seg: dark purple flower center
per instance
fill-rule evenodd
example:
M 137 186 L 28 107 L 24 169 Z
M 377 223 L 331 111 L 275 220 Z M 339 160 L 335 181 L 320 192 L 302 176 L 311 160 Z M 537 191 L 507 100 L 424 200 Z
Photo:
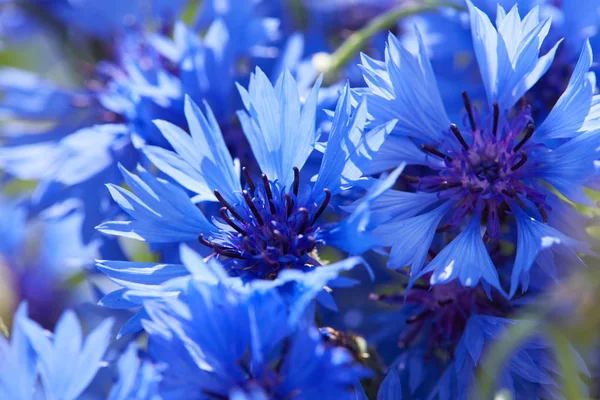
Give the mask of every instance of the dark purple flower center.
M 215 222 L 220 229 L 220 233 L 209 238 L 198 236 L 201 243 L 213 249 L 216 255 L 225 258 L 224 262 L 232 275 L 249 279 L 275 279 L 282 269 L 304 269 L 320 265 L 310 254 L 316 248 L 318 234 L 321 228 L 315 224 L 325 210 L 331 198 L 331 192 L 326 189 L 322 200 L 318 204 L 311 194 L 300 193 L 299 169 L 294 168 L 294 183 L 288 191 L 278 183 L 269 181 L 267 176 L 263 174 L 261 182 L 257 184 L 252 180 L 247 170 L 243 168 L 247 183 L 246 188 L 238 196 L 239 202 L 231 204 L 215 189 L 215 195 L 223 207 L 219 210 L 221 219 Z
M 417 189 L 426 192 L 438 192 L 441 200 L 451 200 L 455 202 L 455 212 L 447 223 L 447 227 L 459 226 L 466 215 L 477 209 L 487 210 L 487 235 L 497 239 L 500 234 L 500 222 L 510 209 L 511 204 L 529 202 L 538 209 L 543 220 L 546 221 L 546 211 L 545 196 L 534 180 L 530 178 L 533 162 L 529 161 L 528 152 L 533 151 L 537 148 L 530 140 L 534 133 L 534 129 L 529 108 L 525 108 L 509 119 L 502 115 L 497 104 L 493 104 L 492 112 L 487 121 L 478 121 L 465 92 L 463 96 L 469 122 L 463 134 L 455 124 L 451 125 L 448 135 L 451 139 L 436 147 L 425 144 L 421 146 L 422 150 L 429 155 L 438 159 L 442 162 L 434 169 L 435 173 L 422 177 L 409 177 Z
M 433 355 L 443 358 L 452 357 L 455 349 L 461 339 L 469 317 L 473 314 L 482 314 L 500 316 L 505 314 L 506 303 L 499 298 L 491 302 L 482 287 L 468 288 L 454 282 L 444 285 L 415 284 L 407 294 L 394 294 L 390 295 L 372 294 L 371 299 L 399 305 L 407 310 L 405 322 L 406 326 L 398 338 L 398 344 L 400 348 L 412 347 L 426 339 L 427 358 Z

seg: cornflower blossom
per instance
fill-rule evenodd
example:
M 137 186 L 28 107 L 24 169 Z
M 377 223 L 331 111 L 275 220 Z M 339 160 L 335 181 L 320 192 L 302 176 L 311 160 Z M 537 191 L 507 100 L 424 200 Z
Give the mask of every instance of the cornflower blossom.
M 314 184 L 302 184 L 301 169 L 316 146 L 315 119 L 318 82 L 302 107 L 294 79 L 286 72 L 274 88 L 262 71 L 258 69 L 251 79 L 248 91 L 239 86 L 246 110 L 238 113 L 243 128 L 262 173 L 260 178 L 253 178 L 248 170 L 237 165 L 229 154 L 219 127 L 208 105 L 204 114 L 188 97 L 185 112 L 192 136 L 167 121 L 156 121 L 157 125 L 176 152 L 156 147 L 146 147 L 145 154 L 163 172 L 197 195 L 192 198 L 193 202 L 216 201 L 220 202 L 219 218 L 213 217 L 211 222 L 192 202 L 185 192 L 171 183 L 154 177 L 142 168 L 138 168 L 139 177 L 122 169 L 131 192 L 115 185 L 108 185 L 113 198 L 134 220 L 128 221 L 112 221 L 101 224 L 98 228 L 103 233 L 127 237 L 154 243 L 197 241 L 211 250 L 224 264 L 229 273 L 244 280 L 261 279 L 273 280 L 285 269 L 311 270 L 322 265 L 314 252 L 319 244 L 333 245 L 358 255 L 377 244 L 368 231 L 369 204 L 381 195 L 398 174 L 399 170 L 374 186 L 351 216 L 338 224 L 321 224 L 320 220 L 333 196 L 362 179 L 361 169 L 371 160 L 373 154 L 382 144 L 396 121 L 387 122 L 367 132 L 362 132 L 368 110 L 364 101 L 352 115 L 350 97 L 347 87 L 339 101 L 319 172 Z M 242 171 L 245 182 L 244 186 L 239 182 Z
M 530 270 L 536 261 L 551 277 L 557 277 L 554 254 L 559 253 L 572 262 L 577 259 L 576 252 L 589 252 L 584 219 L 549 187 L 553 187 L 569 200 L 590 204 L 582 189 L 595 177 L 594 163 L 600 138 L 596 129 L 586 130 L 586 122 L 594 118 L 593 99 L 595 76 L 589 71 L 592 61 L 590 44 L 586 42 L 568 87 L 542 124 L 533 120 L 530 106 L 517 103 L 549 68 L 559 43 L 555 44 L 548 53 L 540 57 L 539 51 L 550 28 L 550 20 L 540 21 L 537 7 L 521 20 L 516 6 L 507 14 L 499 8 L 496 29 L 485 14 L 469 3 L 474 47 L 487 96 L 481 113 L 474 105 L 466 92 L 462 93 L 466 115 L 462 124 L 452 123 L 446 113 L 422 41 L 417 55 L 411 54 L 390 34 L 384 62 L 363 57 L 364 76 L 369 88 L 365 95 L 369 100 L 370 113 L 376 123 L 395 117 L 398 121 L 390 139 L 368 169 L 373 173 L 391 168 L 401 161 L 424 167 L 415 176 L 402 175 L 410 190 L 387 192 L 374 203 L 374 218 L 380 222 L 376 231 L 392 249 L 388 266 L 395 268 L 411 266 L 411 283 L 428 273 L 432 284 L 443 284 L 458 278 L 463 285 L 473 287 L 483 280 L 484 286 L 504 291 L 498 272 L 510 273 L 510 297 L 521 287 L 524 292 L 528 287 Z M 507 242 L 516 246 L 511 269 L 498 251 Z
M 32 208 L 41 213 L 49 209 L 62 211 L 65 216 L 74 209 L 81 210 L 85 216 L 82 233 L 86 243 L 92 240 L 95 233 L 94 227 L 117 211 L 103 185 L 107 183 L 119 184 L 123 181 L 117 165 L 133 168 L 140 159 L 140 148 L 147 144 L 169 146 L 152 123 L 152 119 L 163 118 L 184 126 L 185 118 L 182 113 L 185 93 L 197 98 L 203 98 L 216 105 L 218 120 L 227 130 L 230 145 L 239 153 L 247 152 L 247 146 L 240 138 L 239 128 L 231 126 L 235 108 L 229 103 L 235 88 L 235 64 L 253 50 L 249 48 L 242 49 L 232 38 L 235 33 L 220 20 L 215 20 L 202 39 L 180 22 L 174 23 L 173 38 L 133 27 L 115 41 L 111 57 L 92 66 L 85 75 L 86 87 L 73 89 L 64 87 L 26 71 L 10 68 L 0 70 L 0 89 L 3 94 L 0 109 L 7 133 L 3 138 L 3 147 L 0 152 L 0 165 L 12 178 L 39 181 L 32 198 Z M 260 39 L 274 35 L 275 26 L 263 22 L 263 18 L 257 17 L 256 26 L 264 26 L 261 32 L 254 32 L 255 38 L 249 37 L 249 45 L 255 46 Z
M 317 398 L 330 399 L 354 399 L 354 381 L 369 376 L 369 371 L 355 362 L 351 354 L 345 349 L 327 342 L 307 318 L 294 318 L 289 312 L 287 303 L 276 290 L 256 291 L 233 290 L 223 285 L 192 282 L 183 299 L 164 301 L 148 301 L 145 306 L 150 318 L 142 322 L 149 336 L 149 355 L 155 362 L 167 365 L 158 388 L 163 399 L 226 399 L 247 400 L 296 398 L 300 400 Z

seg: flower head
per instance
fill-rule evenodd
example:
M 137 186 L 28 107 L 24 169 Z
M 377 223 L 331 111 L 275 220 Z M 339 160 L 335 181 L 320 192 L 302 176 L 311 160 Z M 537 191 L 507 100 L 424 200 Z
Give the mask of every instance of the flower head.
M 65 311 L 60 319 L 52 336 L 39 325 L 27 317 L 27 304 L 22 302 L 16 314 L 10 346 L 0 334 L 0 353 L 5 361 L 0 368 L 0 394 L 7 398 L 29 399 L 34 398 L 48 398 L 77 399 L 88 387 L 102 365 L 102 359 L 109 343 L 113 321 L 109 318 L 100 324 L 83 340 L 82 331 L 74 312 L 70 310 Z M 41 387 L 36 384 L 39 375 Z
M 0 154 L 0 164 L 13 178 L 39 180 L 33 200 L 34 209 L 41 212 L 53 207 L 67 213 L 75 209 L 83 210 L 86 218 L 82 231 L 85 242 L 91 241 L 95 232 L 94 227 L 116 211 L 103 184 L 108 183 L 120 184 L 123 180 L 117 165 L 132 169 L 140 159 L 140 148 L 147 144 L 170 147 L 151 120 L 164 118 L 182 127 L 187 123 L 183 114 L 184 94 L 205 99 L 214 105 L 218 121 L 227 133 L 228 143 L 237 157 L 244 159 L 248 151 L 238 127 L 231 124 L 235 108 L 232 102 L 237 62 L 249 49 L 239 47 L 222 21 L 213 21 L 204 38 L 200 38 L 182 23 L 175 23 L 172 38 L 137 28 L 128 30 L 114 45 L 113 53 L 85 74 L 86 87 L 77 89 L 68 89 L 41 79 L 31 73 L 13 69 L 2 69 L 0 80 L 2 119 L 6 121 L 12 134 L 5 139 Z
M 4 238 L 0 248 L 0 273 L 8 286 L 2 304 L 4 311 L 12 312 L 14 307 L 22 301 L 27 301 L 29 315 L 47 329 L 53 328 L 64 308 L 84 299 L 86 295 L 80 285 L 68 285 L 67 281 L 80 274 L 85 274 L 86 267 L 91 266 L 98 253 L 98 242 L 93 242 L 85 246 L 79 237 L 83 216 L 79 213 L 74 213 L 63 218 L 40 220 L 28 218 L 27 204 L 13 200 L 0 197 L 0 215 L 5 222 L 0 229 L 0 235 Z M 64 241 L 64 237 L 69 237 L 70 241 Z
M 395 334 L 402 353 L 394 360 L 391 374 L 395 374 L 397 379 L 385 378 L 397 382 L 394 391 L 410 397 L 451 398 L 464 398 L 475 392 L 474 384 L 477 371 L 485 372 L 486 364 L 480 363 L 486 352 L 496 342 L 506 336 L 507 329 L 515 325 L 527 323 L 527 320 L 516 320 L 505 317 L 513 310 L 514 305 L 497 296 L 492 302 L 481 287 L 473 288 L 463 287 L 455 282 L 449 284 L 414 288 L 403 297 L 392 294 L 371 296 L 375 299 L 400 306 L 397 311 L 384 316 L 386 335 Z M 552 346 L 543 337 L 535 336 L 526 340 L 511 351 L 506 363 L 495 380 L 497 390 L 507 390 L 517 399 L 550 397 L 560 395 L 561 388 L 557 383 L 561 378 L 553 354 Z M 590 375 L 587 367 L 577 352 L 571 350 L 579 373 Z
M 156 147 L 146 148 L 146 155 L 158 168 L 196 195 L 194 201 L 217 200 L 221 205 L 219 216 L 210 223 L 203 213 L 191 203 L 186 193 L 165 181 L 159 180 L 141 169 L 139 178 L 124 170 L 124 176 L 133 193 L 114 185 L 108 186 L 114 198 L 135 220 L 107 222 L 98 227 L 101 232 L 136 238 L 150 242 L 177 242 L 197 239 L 223 261 L 230 274 L 246 279 L 274 279 L 285 269 L 308 269 L 321 264 L 312 253 L 318 244 L 336 240 L 336 236 L 342 235 L 349 240 L 342 247 L 350 252 L 361 253 L 373 245 L 364 218 L 368 218 L 369 208 L 361 207 L 346 228 L 353 228 L 356 233 L 337 231 L 318 223 L 333 195 L 354 184 L 363 176 L 361 171 L 384 141 L 394 122 L 383 124 L 365 133 L 366 102 L 350 115 L 350 97 L 347 87 L 340 99 L 319 173 L 313 185 L 302 183 L 301 170 L 316 146 L 315 119 L 318 82 L 302 107 L 294 79 L 286 72 L 274 88 L 258 68 L 251 80 L 248 91 L 239 87 L 247 112 L 238 113 L 246 136 L 262 173 L 261 178 L 253 178 L 249 169 L 243 169 L 245 185 L 240 184 L 240 171 L 227 150 L 221 131 L 209 107 L 203 112 L 188 98 L 184 109 L 192 136 L 165 120 L 155 122 L 176 152 Z M 373 188 L 364 201 L 370 204 L 393 182 L 394 174 Z
M 352 356 L 344 349 L 329 345 L 323 341 L 320 332 L 309 323 L 290 318 L 286 303 L 276 291 L 239 291 L 220 285 L 192 283 L 183 299 L 169 302 L 150 302 L 145 306 L 150 318 L 143 324 L 149 335 L 149 352 L 153 361 L 167 364 L 160 386 L 160 392 L 166 399 L 185 398 L 238 398 L 242 399 L 294 397 L 300 399 L 322 398 L 327 399 L 353 399 L 353 381 L 369 375 L 367 370 L 354 363 Z
M 388 192 L 377 201 L 386 206 L 375 217 L 384 219 L 379 231 L 392 248 L 390 266 L 396 268 L 411 265 L 412 282 L 429 272 L 431 284 L 442 284 L 458 278 L 464 286 L 475 286 L 481 280 L 499 290 L 503 290 L 497 270 L 505 265 L 507 259 L 499 257 L 495 250 L 504 243 L 516 243 L 509 294 L 514 294 L 520 284 L 526 289 L 530 270 L 538 254 L 549 254 L 551 247 L 559 247 L 574 259 L 576 251 L 586 251 L 586 245 L 577 239 L 586 235 L 562 224 L 562 213 L 576 214 L 572 208 L 560 200 L 548 187 L 552 186 L 573 201 L 587 202 L 582 189 L 594 174 L 593 164 L 600 138 L 596 131 L 585 129 L 593 94 L 593 74 L 588 72 L 592 62 L 590 45 L 586 44 L 567 88 L 542 124 L 534 122 L 529 106 L 514 106 L 551 65 L 557 45 L 540 58 L 539 53 L 551 21 L 540 22 L 536 8 L 521 20 L 515 7 L 507 14 L 499 8 L 496 29 L 487 16 L 469 3 L 474 46 L 486 92 L 485 106 L 480 112 L 466 93 L 462 94 L 466 113 L 463 124 L 452 124 L 443 106 L 431 67 L 421 42 L 419 53 L 413 56 L 390 35 L 385 63 L 363 58 L 365 77 L 370 87 L 369 101 L 377 106 L 372 113 L 376 122 L 393 116 L 399 120 L 389 144 L 371 169 L 382 171 L 394 165 L 393 155 L 412 164 L 424 166 L 416 176 L 404 175 L 409 190 L 405 192 Z M 430 249 L 431 262 L 425 266 Z M 391 199 L 403 199 L 392 204 Z

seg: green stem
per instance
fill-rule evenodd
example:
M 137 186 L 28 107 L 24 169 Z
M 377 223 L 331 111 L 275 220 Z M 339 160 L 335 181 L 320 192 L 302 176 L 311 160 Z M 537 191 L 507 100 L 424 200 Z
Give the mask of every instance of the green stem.
M 463 8 L 453 3 L 432 0 L 426 1 L 422 4 L 407 6 L 406 5 L 397 7 L 381 15 L 374 19 L 362 29 L 357 31 L 350 35 L 334 53 L 328 56 L 326 60 L 321 59 L 322 63 L 316 67 L 326 74 L 325 80 L 333 78 L 365 45 L 367 41 L 381 31 L 391 29 L 401 19 L 417 14 L 429 11 L 435 11 L 442 7 L 452 8 L 456 10 L 462 10 Z
M 568 339 L 556 328 L 550 330 L 550 336 L 553 340 L 554 349 L 562 374 L 562 386 L 564 390 L 565 398 L 570 399 L 585 399 L 579 383 L 578 372 L 570 344 Z
M 478 385 L 473 386 L 473 391 L 470 398 L 493 399 L 496 386 L 496 380 L 508 360 L 521 343 L 538 331 L 542 324 L 540 316 L 534 315 L 522 320 L 508 328 L 504 335 L 503 340 L 498 341 L 490 350 L 484 359 L 483 366 L 479 369 L 477 379 Z M 476 393 L 477 389 L 480 392 Z

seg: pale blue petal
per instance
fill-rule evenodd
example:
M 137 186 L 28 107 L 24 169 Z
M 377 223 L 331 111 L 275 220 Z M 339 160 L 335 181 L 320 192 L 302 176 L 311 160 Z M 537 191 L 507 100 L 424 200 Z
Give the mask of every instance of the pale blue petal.
M 421 192 L 416 193 L 392 190 L 388 190 L 376 199 L 370 205 L 371 219 L 371 223 L 377 225 L 380 223 L 392 220 L 408 219 L 415 216 L 428 209 L 439 201 L 438 194 Z M 361 203 L 361 199 L 348 206 L 341 207 L 344 211 L 353 212 Z
M 318 88 L 321 82 L 321 78 L 317 81 L 303 107 L 301 109 L 297 85 L 289 72 L 284 73 L 274 88 L 261 69 L 257 68 L 251 76 L 248 91 L 239 85 L 237 86 L 246 110 L 238 112 L 242 127 L 252 149 L 254 155 L 263 173 L 267 175 L 271 181 L 277 180 L 283 185 L 287 187 L 293 182 L 293 167 L 301 169 L 314 148 L 316 139 L 315 126 L 315 119 Z
M 573 253 L 576 251 L 589 251 L 589 245 L 575 240 L 569 237 L 548 225 L 533 219 L 518 207 L 512 207 L 517 225 L 517 234 L 516 257 L 511 276 L 510 298 L 514 295 L 520 283 L 527 279 L 530 270 L 541 251 L 548 250 L 557 245 L 565 246 Z
M 409 165 L 439 166 L 440 162 L 429 157 L 422 149 L 415 144 L 413 140 L 404 137 L 389 135 L 386 139 L 384 145 L 380 147 L 374 156 L 372 161 L 366 164 L 363 169 L 363 174 L 367 175 L 371 175 L 387 171 L 398 166 L 400 161 L 406 162 Z M 369 103 L 371 106 L 373 97 L 370 97 Z
M 158 169 L 166 174 L 187 189 L 197 194 L 195 197 L 197 202 L 209 200 L 210 201 L 216 201 L 214 194 L 214 189 L 211 189 L 205 181 L 203 175 L 195 168 L 177 154 L 160 147 L 152 146 L 145 146 L 142 151 L 148 158 Z
M 384 222 L 375 230 L 375 234 L 381 237 L 384 245 L 392 247 L 388 263 L 388 267 L 396 269 L 411 265 L 411 276 L 416 277 L 421 270 L 424 264 L 437 228 L 440 222 L 453 205 L 449 201 L 428 212 L 408 219 L 401 218 Z
M 367 102 L 364 96 L 352 115 L 350 88 L 346 85 L 337 104 L 330 134 L 316 182 L 313 188 L 313 193 L 320 194 L 326 188 L 334 194 L 355 184 L 363 175 L 363 170 L 368 167 L 379 149 L 383 146 L 386 139 L 391 132 L 396 122 L 395 120 L 389 121 L 368 131 L 364 132 L 367 115 Z
M 0 335 L 0 356 L 4 362 L 0 364 L 0 397 L 8 399 L 19 399 L 28 400 L 32 398 L 33 394 L 33 388 L 37 379 L 36 359 L 37 359 L 36 353 L 29 343 L 31 339 L 26 332 L 26 324 L 31 323 L 27 316 L 28 310 L 27 303 L 23 302 L 19 306 L 14 316 L 13 325 L 9 343 L 3 335 Z
M 592 50 L 588 39 L 583 48 L 579 60 L 571 77 L 568 86 L 540 127 L 535 131 L 536 139 L 540 139 L 569 138 L 578 135 L 578 131 L 582 126 L 590 110 L 595 87 L 595 78 L 594 74 L 589 72 L 593 59 Z
M 459 235 L 440 251 L 422 272 L 420 275 L 430 272 L 433 272 L 430 281 L 432 285 L 439 284 L 445 284 L 458 278 L 463 286 L 474 287 L 483 279 L 498 290 L 502 292 L 502 288 L 500 284 L 498 274 L 486 248 L 481 235 L 481 217 L 479 213 L 475 213 L 472 217 L 468 225 Z
M 171 279 L 183 276 L 189 275 L 189 271 L 184 266 L 176 264 L 160 264 L 144 262 L 112 261 L 98 261 L 97 268 L 114 282 L 124 287 L 131 289 L 136 289 L 145 287 L 148 285 L 159 285 Z
M 71 311 L 66 311 L 57 326 L 55 335 L 52 340 L 47 336 L 44 329 L 33 321 L 27 321 L 24 327 L 32 345 L 38 354 L 42 381 L 47 398 L 70 400 L 76 400 L 79 396 L 89 385 L 102 365 L 101 361 L 111 339 L 112 319 L 105 320 L 88 335 L 82 347 L 81 338 L 81 328 L 75 314 Z
M 109 187 L 115 201 L 136 220 L 132 221 L 107 221 L 96 228 L 106 234 L 128 237 L 146 241 L 160 243 L 185 241 L 196 239 L 199 234 L 208 234 L 216 229 L 204 216 L 200 210 L 192 203 L 185 192 L 178 187 L 164 180 L 156 178 L 140 167 L 138 168 L 139 178 L 122 168 L 123 176 L 133 192 L 128 192 L 121 188 L 116 186 Z
M 444 136 L 450 125 L 450 121 L 446 113 L 432 68 L 419 33 L 417 33 L 419 44 L 419 51 L 417 55 L 412 54 L 404 48 L 394 35 L 389 34 L 385 57 L 385 65 L 386 71 L 382 71 L 382 64 L 363 57 L 363 69 L 366 81 L 373 93 L 368 98 L 378 98 L 369 110 L 370 115 L 374 118 L 374 123 L 378 124 L 385 123 L 394 119 L 398 120 L 394 130 L 395 134 L 407 137 L 414 137 L 432 142 L 437 142 Z
M 510 109 L 522 95 L 533 86 L 549 67 L 554 57 L 557 48 L 557 44 L 543 57 L 539 57 L 539 53 L 542 43 L 547 35 L 550 27 L 550 20 L 539 22 L 539 11 L 537 7 L 533 9 L 521 21 L 516 4 L 507 15 L 499 6 L 497 22 L 497 29 L 493 26 L 488 16 L 467 0 L 469 10 L 474 48 L 486 90 L 489 104 L 497 102 L 503 110 Z
M 583 184 L 595 175 L 594 163 L 598 156 L 598 149 L 600 145 L 600 136 L 597 131 L 590 131 L 578 135 L 551 151 L 540 152 L 531 157 L 535 163 L 535 176 L 548 182 L 562 194 L 571 200 L 582 204 L 593 205 L 583 190 Z
M 361 254 L 372 248 L 382 244 L 381 238 L 377 235 L 373 233 L 373 229 L 379 224 L 377 220 L 371 220 L 371 206 L 375 202 L 393 186 L 404 168 L 404 163 L 390 174 L 374 184 L 363 198 L 358 203 L 350 215 L 332 229 L 327 231 L 323 234 L 323 238 L 326 244 L 336 247 L 352 254 Z
M 182 185 L 200 195 L 202 199 L 217 201 L 212 193 L 215 189 L 219 190 L 228 201 L 234 201 L 233 192 L 241 190 L 238 173 L 224 141 L 222 133 L 209 106 L 205 103 L 206 114 L 202 112 L 189 96 L 185 97 L 185 113 L 191 136 L 178 127 L 168 122 L 159 120 L 153 121 L 178 154 L 170 154 L 165 150 L 154 148 L 145 151 L 149 159 L 158 167 Z

